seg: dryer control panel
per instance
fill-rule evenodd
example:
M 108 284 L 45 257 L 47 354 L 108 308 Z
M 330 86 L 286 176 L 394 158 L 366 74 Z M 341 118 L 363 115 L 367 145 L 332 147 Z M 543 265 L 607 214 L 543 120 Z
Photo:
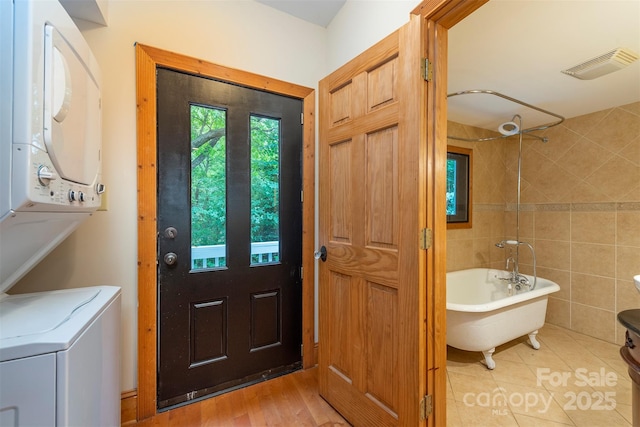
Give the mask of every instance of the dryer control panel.
M 16 197 L 13 199 L 14 211 L 24 211 L 37 212 L 45 210 L 54 212 L 67 210 L 80 211 L 95 211 L 101 204 L 100 196 L 105 190 L 104 185 L 97 182 L 92 185 L 81 184 L 65 179 L 61 176 L 47 152 L 36 147 L 30 146 L 14 145 L 13 158 L 30 165 L 22 176 L 15 176 L 14 187 L 17 191 L 13 192 L 13 196 L 22 195 L 27 196 L 20 200 Z

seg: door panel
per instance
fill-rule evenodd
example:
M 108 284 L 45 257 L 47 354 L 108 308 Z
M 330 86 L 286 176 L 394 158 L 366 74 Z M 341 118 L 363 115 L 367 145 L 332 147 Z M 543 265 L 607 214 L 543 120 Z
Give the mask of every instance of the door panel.
M 301 153 L 302 127 L 300 122 L 302 101 L 164 69 L 158 69 L 158 246 L 159 256 L 158 407 L 163 408 L 299 368 L 301 360 Z M 176 254 L 173 264 L 166 257 L 171 253 Z
M 321 394 L 354 425 L 420 425 L 419 403 L 426 390 L 426 273 L 426 254 L 419 247 L 419 231 L 426 221 L 426 195 L 418 179 L 426 166 L 425 118 L 419 116 L 425 87 L 420 75 L 421 20 L 415 16 L 411 22 L 320 82 L 320 245 L 327 247 L 327 260 L 320 263 L 319 276 L 320 305 L 319 310 L 319 377 Z

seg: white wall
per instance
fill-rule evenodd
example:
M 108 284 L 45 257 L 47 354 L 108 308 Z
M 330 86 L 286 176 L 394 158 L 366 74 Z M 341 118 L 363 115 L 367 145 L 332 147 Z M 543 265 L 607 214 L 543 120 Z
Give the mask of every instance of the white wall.
M 93 51 L 102 70 L 103 108 L 103 180 L 107 186 L 107 210 L 96 213 L 17 284 L 12 289 L 11 293 L 17 293 L 108 284 L 122 286 L 122 391 L 131 390 L 137 387 L 137 210 L 135 43 L 140 43 L 309 87 L 316 88 L 319 80 L 408 21 L 409 13 L 420 1 L 378 1 L 349 0 L 327 29 L 311 24 L 250 0 L 110 0 L 108 14 L 109 27 L 101 27 L 91 23 L 79 21 L 79 26 Z
M 410 12 L 422 2 L 418 0 L 348 0 L 327 28 L 327 71 L 332 72 L 409 21 Z

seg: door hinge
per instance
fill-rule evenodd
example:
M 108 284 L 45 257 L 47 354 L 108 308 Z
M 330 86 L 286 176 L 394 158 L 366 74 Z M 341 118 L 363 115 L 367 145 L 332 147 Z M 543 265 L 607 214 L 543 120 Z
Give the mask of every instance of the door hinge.
M 300 117 L 301 125 L 305 124 L 304 123 L 304 113 L 301 113 Z
M 420 230 L 419 241 L 420 249 L 422 250 L 426 250 L 430 248 L 432 244 L 432 230 L 427 228 L 424 228 Z
M 300 194 L 300 199 L 301 203 L 304 203 L 304 191 L 301 191 Z
M 420 414 L 420 420 L 423 421 L 427 420 L 427 418 L 431 415 L 433 410 L 432 401 L 432 396 L 430 395 L 425 395 L 422 400 L 421 398 L 420 405 L 420 410 L 419 408 Z
M 433 66 L 428 59 L 429 58 L 424 58 L 422 59 L 421 70 L 422 76 L 425 81 L 429 82 L 432 80 L 433 74 Z
M 304 357 L 304 347 L 301 343 L 300 349 L 300 353 L 301 357 Z
M 300 270 L 300 280 L 303 280 L 303 268 L 301 265 Z

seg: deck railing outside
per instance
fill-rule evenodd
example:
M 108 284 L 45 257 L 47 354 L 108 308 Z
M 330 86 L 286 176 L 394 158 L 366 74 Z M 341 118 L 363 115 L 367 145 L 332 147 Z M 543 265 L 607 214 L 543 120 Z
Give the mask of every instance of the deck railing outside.
M 208 245 L 206 246 L 192 246 L 191 251 L 191 255 L 192 259 L 191 264 L 192 269 L 214 268 L 224 266 L 226 258 L 226 245 Z M 272 241 L 268 242 L 251 242 L 251 263 L 255 264 L 270 263 L 279 261 L 279 241 Z

